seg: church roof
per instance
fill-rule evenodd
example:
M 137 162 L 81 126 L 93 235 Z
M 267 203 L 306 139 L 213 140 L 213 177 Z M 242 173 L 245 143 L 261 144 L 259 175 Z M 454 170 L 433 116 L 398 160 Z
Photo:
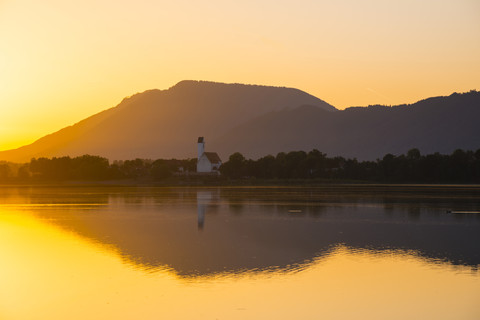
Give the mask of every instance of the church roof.
M 204 154 L 211 163 L 214 164 L 221 163 L 221 159 L 220 158 L 216 152 L 204 152 Z

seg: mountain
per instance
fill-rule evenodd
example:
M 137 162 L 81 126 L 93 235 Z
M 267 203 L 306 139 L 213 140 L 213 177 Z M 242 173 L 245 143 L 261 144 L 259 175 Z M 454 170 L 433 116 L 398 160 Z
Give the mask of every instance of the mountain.
M 228 154 L 238 151 L 248 157 L 257 157 L 282 151 L 317 149 L 331 156 L 339 155 L 362 160 L 372 160 L 383 157 L 386 153 L 402 154 L 413 148 L 417 148 L 424 154 L 437 152 L 449 154 L 458 148 L 472 150 L 480 149 L 480 92 L 472 91 L 464 94 L 455 93 L 447 97 L 438 97 L 426 99 L 410 105 L 402 105 L 390 107 L 384 106 L 354 107 L 335 112 L 329 112 L 309 105 L 269 112 L 235 128 L 215 142 L 213 148 Z
M 443 97 L 430 98 L 408 105 L 355 107 L 339 110 L 321 100 L 298 89 L 238 84 L 228 84 L 200 81 L 183 81 L 167 90 L 151 90 L 126 98 L 117 106 L 94 115 L 76 124 L 44 137 L 29 145 L 13 150 L 0 152 L 0 160 L 20 162 L 29 161 L 32 157 L 73 156 L 88 154 L 104 156 L 111 160 L 141 158 L 196 158 L 196 140 L 198 136 L 206 137 L 206 151 L 216 151 L 225 162 L 233 152 L 242 152 L 248 159 L 295 150 L 310 150 L 315 148 L 331 156 L 355 157 L 360 160 L 374 160 L 388 153 L 401 154 L 412 148 L 417 148 L 423 153 L 450 153 L 459 148 L 473 150 L 480 149 L 480 93 L 475 91 Z
M 323 101 L 298 89 L 251 85 L 218 83 L 202 81 L 182 81 L 167 90 L 151 90 L 137 94 L 125 99 L 117 106 L 92 116 L 76 124 L 44 137 L 29 145 L 17 149 L 0 152 L 0 159 L 19 162 L 29 161 L 33 157 L 74 156 L 86 154 L 100 155 L 111 159 L 154 158 L 179 158 L 196 157 L 196 140 L 198 136 L 206 136 L 208 149 L 209 142 L 227 133 L 230 129 L 266 113 L 305 104 L 313 105 L 319 109 L 330 112 L 337 111 L 334 107 Z

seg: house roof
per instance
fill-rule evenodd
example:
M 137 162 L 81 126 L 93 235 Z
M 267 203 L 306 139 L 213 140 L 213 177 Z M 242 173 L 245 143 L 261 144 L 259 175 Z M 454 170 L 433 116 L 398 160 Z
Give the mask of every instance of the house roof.
M 214 164 L 221 163 L 221 159 L 220 158 L 216 152 L 204 152 L 204 154 L 211 163 Z

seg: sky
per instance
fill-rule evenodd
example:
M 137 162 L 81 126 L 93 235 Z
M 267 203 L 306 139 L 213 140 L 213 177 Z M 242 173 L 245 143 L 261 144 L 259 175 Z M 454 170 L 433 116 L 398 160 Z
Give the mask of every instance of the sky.
M 85 0 L 81 1 L 47 0 L 0 0 L 0 151 L 19 147 L 101 111 L 116 106 L 124 97 L 150 89 L 167 89 L 183 79 L 293 87 L 303 90 L 341 109 L 351 106 L 365 106 L 371 104 L 391 105 L 414 102 L 429 97 L 480 89 L 480 0 L 335 0 L 258 0 L 160 1 Z

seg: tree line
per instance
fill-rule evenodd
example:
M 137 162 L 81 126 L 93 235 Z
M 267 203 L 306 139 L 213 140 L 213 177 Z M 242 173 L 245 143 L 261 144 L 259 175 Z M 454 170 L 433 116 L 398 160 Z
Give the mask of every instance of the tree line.
M 156 160 L 142 159 L 119 161 L 114 161 L 110 164 L 108 159 L 98 156 L 85 155 L 77 157 L 73 157 L 34 158 L 29 162 L 21 165 L 12 163 L 0 162 L 0 182 L 13 182 L 18 181 L 23 182 L 76 181 L 95 181 L 129 179 L 138 180 L 138 179 L 161 180 L 166 179 L 179 170 L 193 172 L 196 168 L 196 159 L 180 160 L 173 159 L 169 160 L 160 159 Z
M 418 149 L 411 149 L 406 154 L 398 155 L 389 154 L 375 161 L 359 161 L 338 156 L 330 157 L 315 149 L 309 152 L 295 151 L 265 156 L 256 160 L 247 159 L 240 153 L 234 153 L 220 168 L 221 175 L 217 180 L 292 180 L 357 181 L 387 183 L 480 183 L 480 149 L 475 152 L 458 149 L 448 156 L 437 153 L 422 155 Z M 76 157 L 33 158 L 29 163 L 19 164 L 0 162 L 0 183 L 19 182 L 73 181 L 71 180 L 88 181 L 115 180 L 125 179 L 134 180 L 164 181 L 175 175 L 180 181 L 196 170 L 196 159 L 172 160 L 160 159 L 156 160 L 140 159 L 110 162 L 105 158 L 98 156 L 84 155 Z
M 480 183 L 480 149 L 475 152 L 458 149 L 449 155 L 443 155 L 438 153 L 422 155 L 417 148 L 409 150 L 406 154 L 396 156 L 390 153 L 375 161 L 359 161 L 355 159 L 347 159 L 343 157 L 329 157 L 325 154 L 315 149 L 309 152 L 297 151 L 285 153 L 281 152 L 275 156 L 269 155 L 256 160 L 246 159 L 241 153 L 235 153 L 230 156 L 229 160 L 220 167 L 221 173 L 228 178 L 237 179 L 244 177 L 251 177 L 259 179 L 317 179 L 362 181 L 388 183 Z

